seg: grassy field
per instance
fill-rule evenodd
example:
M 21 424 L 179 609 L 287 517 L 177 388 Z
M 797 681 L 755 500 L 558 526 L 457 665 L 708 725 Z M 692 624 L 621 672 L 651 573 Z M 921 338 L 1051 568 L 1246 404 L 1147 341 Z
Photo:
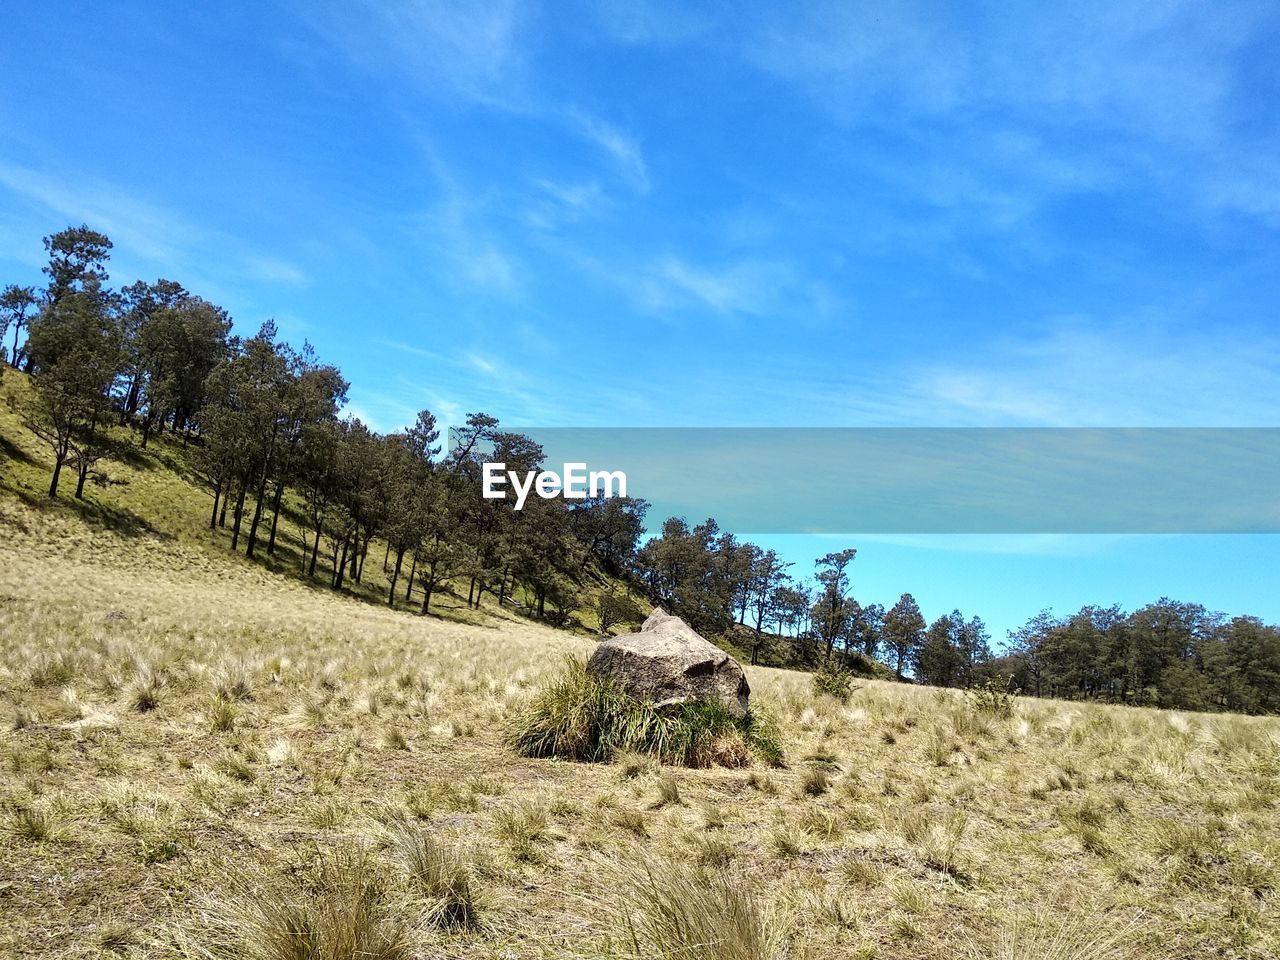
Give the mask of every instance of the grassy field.
M 122 483 L 90 490 L 88 506 L 43 505 L 46 465 L 5 410 L 0 512 L 0 957 L 422 957 L 1001 958 L 1005 960 L 1280 956 L 1279 721 L 1019 699 L 1003 717 L 953 692 L 866 681 L 845 701 L 814 693 L 808 675 L 748 668 L 754 702 L 777 718 L 786 759 L 783 767 L 684 769 L 629 755 L 603 765 L 520 758 L 506 731 L 515 713 L 592 641 L 491 610 L 423 618 L 314 587 L 233 556 L 202 525 L 210 501 L 179 479 L 181 452 L 166 445 L 108 471 Z

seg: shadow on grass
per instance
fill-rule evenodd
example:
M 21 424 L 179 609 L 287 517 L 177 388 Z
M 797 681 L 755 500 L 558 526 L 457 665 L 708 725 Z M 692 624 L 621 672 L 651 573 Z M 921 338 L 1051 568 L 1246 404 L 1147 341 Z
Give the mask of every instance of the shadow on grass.
M 60 485 L 59 496 L 54 500 L 40 492 L 5 484 L 1 487 L 7 490 L 35 512 L 45 515 L 60 513 L 75 515 L 87 523 L 112 532 L 124 537 L 135 538 L 144 536 L 170 541 L 175 539 L 172 535 L 157 529 L 144 518 L 128 509 L 101 503 L 88 498 L 77 500 L 69 493 L 64 493 Z
M 0 463 L 12 461 L 35 467 L 39 463 L 27 451 L 13 443 L 6 437 L 0 435 Z

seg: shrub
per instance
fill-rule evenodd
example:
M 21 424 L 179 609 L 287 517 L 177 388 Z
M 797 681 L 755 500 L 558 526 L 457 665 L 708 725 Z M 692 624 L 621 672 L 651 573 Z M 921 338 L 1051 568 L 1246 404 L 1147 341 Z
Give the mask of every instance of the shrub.
M 617 826 L 640 837 L 648 837 L 648 829 L 645 814 L 641 811 L 627 808 L 616 811 L 612 818 L 612 822 Z
M 647 755 L 629 751 L 623 751 L 616 758 L 619 768 L 620 777 L 624 780 L 632 780 L 656 772 L 657 765 L 653 758 Z
M 625 623 L 639 622 L 644 619 L 644 615 L 637 604 L 627 595 L 610 591 L 601 594 L 596 605 L 596 610 L 600 637 L 604 638 L 613 626 Z
M 37 687 L 58 686 L 65 686 L 74 679 L 77 669 L 76 659 L 69 651 L 61 651 L 57 655 L 43 654 L 36 659 L 29 671 L 29 678 L 32 685 Z
M 604 762 L 625 751 L 654 755 L 663 762 L 695 767 L 746 765 L 754 755 L 766 763 L 779 764 L 783 755 L 773 722 L 755 710 L 739 721 L 720 703 L 691 704 L 671 713 L 659 712 L 651 703 L 631 697 L 614 681 L 589 676 L 582 661 L 571 657 L 565 674 L 547 688 L 514 720 L 509 735 L 519 754 L 532 757 L 551 757 L 594 762 Z
M 1046 913 L 1020 917 L 1003 931 L 994 948 L 971 946 L 964 956 L 973 960 L 1103 960 L 1133 960 L 1170 957 L 1169 953 L 1153 942 L 1153 927 L 1140 916 L 1125 923 L 1107 914 L 1099 912 L 1079 912 L 1067 919 L 1058 919 Z
M 383 730 L 382 737 L 382 744 L 386 749 L 396 751 L 406 751 L 410 749 L 406 736 L 398 727 L 391 726 Z
M 966 691 L 966 696 L 977 712 L 1001 719 L 1007 719 L 1013 716 L 1016 697 L 1020 691 L 1013 686 L 1013 676 L 1002 678 L 991 677 L 981 683 L 976 683 Z
M 732 842 L 720 836 L 714 836 L 699 837 L 695 842 L 694 858 L 699 865 L 719 869 L 726 867 L 736 855 L 736 850 Z
M 837 665 L 825 662 L 814 675 L 812 683 L 815 694 L 833 697 L 843 703 L 848 701 L 853 691 L 851 674 Z

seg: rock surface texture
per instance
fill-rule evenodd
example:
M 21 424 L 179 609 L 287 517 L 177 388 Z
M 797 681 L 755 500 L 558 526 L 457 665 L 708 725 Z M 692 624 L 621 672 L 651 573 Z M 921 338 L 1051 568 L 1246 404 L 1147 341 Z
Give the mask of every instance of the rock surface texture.
M 587 671 L 594 676 L 610 676 L 633 696 L 651 701 L 659 708 L 677 708 L 686 704 L 719 701 L 737 719 L 746 716 L 750 691 L 743 669 L 732 657 L 699 635 L 683 620 L 656 608 L 637 633 L 617 637 L 600 643 L 588 662 Z

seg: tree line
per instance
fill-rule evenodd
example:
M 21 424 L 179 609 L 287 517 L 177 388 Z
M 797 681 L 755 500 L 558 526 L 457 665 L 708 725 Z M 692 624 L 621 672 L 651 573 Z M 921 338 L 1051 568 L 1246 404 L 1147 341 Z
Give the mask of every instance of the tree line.
M 543 448 L 484 413 L 470 413 L 445 451 L 435 416 L 426 409 L 404 430 L 381 434 L 342 410 L 349 385 L 337 367 L 281 340 L 272 321 L 247 338 L 233 334 L 229 313 L 167 279 L 108 288 L 111 240 L 82 225 L 47 237 L 44 287 L 9 285 L 0 292 L 0 358 L 32 375 L 32 392 L 23 423 L 49 447 L 54 462 L 47 495 L 58 497 L 65 470 L 75 475 L 75 498 L 83 498 L 87 482 L 110 482 L 100 466 L 132 438 L 141 448 L 165 433 L 178 439 L 211 498 L 208 526 L 228 533 L 230 550 L 276 555 L 282 515 L 300 532 L 299 575 L 338 590 L 364 581 L 365 562 L 375 541 L 382 547 L 388 604 L 409 603 L 425 615 L 445 588 L 478 609 L 484 595 L 560 625 L 589 602 L 601 632 L 641 616 L 620 582 L 684 617 L 698 630 L 747 650 L 752 663 L 802 667 L 827 666 L 958 688 L 1002 678 L 1030 695 L 1266 713 L 1280 709 L 1280 631 L 1252 617 L 1225 618 L 1196 605 L 1163 600 L 1128 615 L 1117 608 L 1088 607 L 1061 620 L 1044 611 L 1010 636 L 1007 650 L 995 654 L 982 619 L 955 611 L 928 623 L 909 592 L 889 607 L 857 601 L 850 586 L 855 549 L 832 552 L 817 560 L 811 576 L 798 575 L 773 551 L 739 539 L 710 519 L 695 525 L 673 517 L 643 543 L 648 504 L 639 498 L 532 499 L 518 512 L 509 500 L 481 498 L 480 465 L 498 459 L 514 470 L 538 470 Z M 603 588 L 588 602 L 586 584 L 592 576 Z
M 817 560 L 813 578 L 796 578 L 774 552 L 737 539 L 710 519 L 691 528 L 681 519 L 672 519 L 640 549 L 635 568 L 655 601 L 677 610 L 704 631 L 727 636 L 749 650 L 752 662 L 786 666 L 831 666 L 869 674 L 881 663 L 895 677 L 936 686 L 966 688 L 995 681 L 1028 695 L 1186 709 L 1262 713 L 1280 712 L 1280 629 L 1248 615 L 1231 618 L 1197 604 L 1161 599 L 1128 614 L 1118 606 L 1089 606 L 1062 618 L 1044 610 L 1010 635 L 1003 651 L 993 651 L 984 621 L 956 610 L 927 622 L 912 594 L 905 593 L 889 608 L 856 600 L 850 585 L 855 549 L 833 552 Z
M 534 616 L 565 623 L 581 599 L 581 587 L 589 567 L 619 576 L 628 570 L 643 530 L 647 504 L 639 499 L 532 500 L 518 513 L 508 501 L 480 497 L 480 464 L 487 459 L 504 459 L 512 469 L 538 469 L 543 449 L 528 437 L 502 430 L 496 419 L 484 413 L 469 414 L 451 450 L 443 452 L 435 415 L 424 409 L 410 428 L 382 435 L 342 411 L 349 385 L 336 366 L 320 360 L 307 343 L 298 349 L 283 341 L 270 320 L 249 337 L 234 336 L 228 312 L 167 279 L 108 288 L 109 238 L 83 225 L 45 237 L 44 288 L 10 285 L 0 292 L 0 341 L 15 328 L 10 364 L 31 374 L 31 399 L 22 422 L 49 447 L 54 462 L 47 495 L 58 497 L 66 470 L 75 473 L 75 498 L 84 498 L 86 482 L 110 482 L 99 467 L 132 438 L 141 448 L 164 433 L 178 437 L 211 497 L 208 526 L 228 533 L 231 551 L 276 555 L 282 516 L 289 516 L 301 537 L 300 574 L 338 589 L 364 580 L 365 561 L 375 540 L 384 545 L 388 603 L 415 602 L 424 614 L 444 586 L 464 588 L 468 605 L 478 608 L 486 592 L 508 606 L 519 588 Z

